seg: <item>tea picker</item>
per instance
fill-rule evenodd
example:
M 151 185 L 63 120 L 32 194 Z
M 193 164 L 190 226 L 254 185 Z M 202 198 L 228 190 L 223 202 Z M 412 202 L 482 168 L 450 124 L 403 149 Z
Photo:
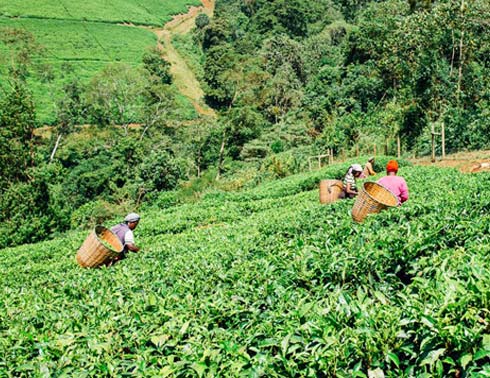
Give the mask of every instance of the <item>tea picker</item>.
M 111 228 L 111 230 L 120 240 L 124 247 L 123 251 L 118 257 L 116 261 L 120 260 L 125 258 L 128 251 L 137 252 L 141 249 L 136 246 L 134 238 L 133 230 L 137 227 L 140 220 L 140 216 L 135 213 L 130 213 L 125 217 L 123 222 Z

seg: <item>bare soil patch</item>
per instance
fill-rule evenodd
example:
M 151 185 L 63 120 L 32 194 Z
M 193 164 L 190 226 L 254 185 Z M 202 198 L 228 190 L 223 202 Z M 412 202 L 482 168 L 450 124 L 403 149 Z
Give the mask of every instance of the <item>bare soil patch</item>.
M 435 162 L 431 162 L 430 156 L 416 159 L 410 159 L 410 161 L 416 165 L 425 165 L 423 166 L 431 165 L 446 168 L 454 168 L 459 170 L 464 173 L 473 173 L 481 171 L 490 171 L 490 150 L 482 150 L 476 151 L 460 152 L 448 155 L 443 160 L 441 157 L 437 157 Z

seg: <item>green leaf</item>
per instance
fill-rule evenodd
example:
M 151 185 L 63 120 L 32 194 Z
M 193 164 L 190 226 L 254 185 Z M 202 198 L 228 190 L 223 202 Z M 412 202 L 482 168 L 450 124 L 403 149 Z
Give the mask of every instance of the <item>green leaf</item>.
M 490 350 L 479 350 L 475 353 L 474 357 L 474 361 L 477 361 L 486 357 L 489 357 L 490 355 Z
M 490 350 L 490 334 L 484 334 L 483 336 L 482 345 L 484 350 Z
M 398 356 L 394 353 L 388 353 L 386 357 L 387 362 L 388 361 L 391 361 L 398 369 L 399 367 L 400 362 Z
M 433 350 L 429 352 L 427 356 L 420 364 L 420 366 L 428 365 L 431 366 L 445 353 L 446 349 L 445 348 L 441 348 L 439 349 Z
M 193 363 L 191 366 L 197 373 L 199 377 L 205 376 L 204 375 L 207 368 L 207 367 L 206 363 L 202 362 L 198 362 L 200 363 Z
M 188 321 L 184 323 L 179 332 L 182 335 L 184 335 L 186 332 L 190 324 L 190 321 Z
M 422 316 L 421 321 L 421 322 L 427 326 L 431 329 L 434 329 L 436 322 L 432 317 L 426 316 Z
M 387 305 L 389 301 L 387 299 L 385 295 L 379 291 L 374 291 L 374 294 L 377 299 L 384 305 Z
M 466 354 L 461 357 L 460 362 L 463 369 L 466 369 L 466 366 L 471 362 L 473 358 L 472 354 Z
M 150 340 L 155 346 L 159 347 L 163 346 L 167 342 L 170 337 L 169 335 L 155 335 L 151 337 Z
M 173 374 L 173 371 L 171 367 L 169 366 L 164 366 L 159 372 L 159 377 L 160 377 L 164 378 L 169 376 Z

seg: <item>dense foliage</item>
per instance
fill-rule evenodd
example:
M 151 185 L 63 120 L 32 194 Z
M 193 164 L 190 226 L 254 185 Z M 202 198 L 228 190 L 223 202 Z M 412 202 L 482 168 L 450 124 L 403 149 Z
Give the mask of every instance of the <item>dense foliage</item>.
M 446 127 L 446 152 L 490 147 L 489 110 L 489 8 L 486 0 L 439 1 L 299 0 L 218 0 L 213 17 L 203 14 L 196 16 L 193 33 L 171 40 L 202 83 L 207 103 L 215 110 L 217 117 L 203 116 L 177 88 L 170 67 L 157 46 L 157 32 L 141 25 L 161 25 L 169 16 L 196 1 L 126 1 L 63 3 L 47 0 L 29 4 L 16 0 L 0 5 L 0 178 L 3 184 L 0 188 L 0 241 L 5 246 L 41 240 L 74 227 L 85 226 L 159 199 L 162 191 L 179 190 L 190 198 L 198 197 L 210 186 L 234 189 L 306 170 L 309 157 L 332 150 L 337 157 L 376 153 L 395 154 L 398 137 L 403 155 L 424 154 L 430 150 L 431 131 Z M 39 127 L 49 122 L 50 128 Z
M 386 1 L 268 1 L 262 0 L 250 1 L 228 0 L 217 2 L 215 16 L 210 24 L 197 31 L 197 40 L 201 41 L 206 57 L 205 68 L 206 96 L 210 104 L 222 109 L 230 123 L 229 129 L 240 129 L 230 133 L 227 139 L 232 154 L 234 145 L 241 150 L 266 140 L 269 149 L 276 140 L 270 138 L 271 129 L 287 148 L 289 132 L 277 133 L 282 125 L 302 125 L 318 144 L 338 150 L 342 148 L 358 148 L 366 150 L 375 145 L 387 145 L 393 151 L 395 138 L 400 137 L 404 150 L 413 150 L 421 154 L 429 152 L 431 129 L 439 132 L 443 123 L 445 127 L 447 152 L 466 148 L 488 148 L 490 142 L 488 116 L 490 95 L 489 28 L 490 9 L 486 0 L 452 1 L 447 0 L 427 1 L 390 0 Z M 237 118 L 237 114 L 253 114 L 255 128 Z
M 338 165 L 309 174 L 296 175 L 240 192 L 212 192 L 194 205 L 180 204 L 177 197 L 162 199 L 167 208 L 145 207 L 135 236 L 144 250 L 108 269 L 85 270 L 77 266 L 73 257 L 88 231 L 71 233 L 52 241 L 4 250 L 0 255 L 0 279 L 3 290 L 0 296 L 0 376 L 95 376 L 178 377 L 228 376 L 365 377 L 369 376 L 410 377 L 488 376 L 490 372 L 490 331 L 488 321 L 490 268 L 488 258 L 490 239 L 489 195 L 486 185 L 488 174 L 464 175 L 453 170 L 403 166 L 400 171 L 409 184 L 411 198 L 401 207 L 370 216 L 362 225 L 351 222 L 352 199 L 321 206 L 318 201 L 318 179 L 336 177 L 346 166 Z

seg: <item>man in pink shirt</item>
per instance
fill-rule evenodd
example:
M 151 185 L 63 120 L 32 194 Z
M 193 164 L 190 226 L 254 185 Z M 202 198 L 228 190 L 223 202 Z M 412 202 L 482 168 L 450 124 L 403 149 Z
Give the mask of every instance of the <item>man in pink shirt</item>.
M 408 200 L 409 195 L 408 191 L 408 187 L 404 178 L 397 175 L 398 169 L 398 163 L 394 160 L 390 160 L 386 167 L 387 176 L 381 178 L 376 182 L 389 190 L 397 197 L 398 201 L 398 206 Z

